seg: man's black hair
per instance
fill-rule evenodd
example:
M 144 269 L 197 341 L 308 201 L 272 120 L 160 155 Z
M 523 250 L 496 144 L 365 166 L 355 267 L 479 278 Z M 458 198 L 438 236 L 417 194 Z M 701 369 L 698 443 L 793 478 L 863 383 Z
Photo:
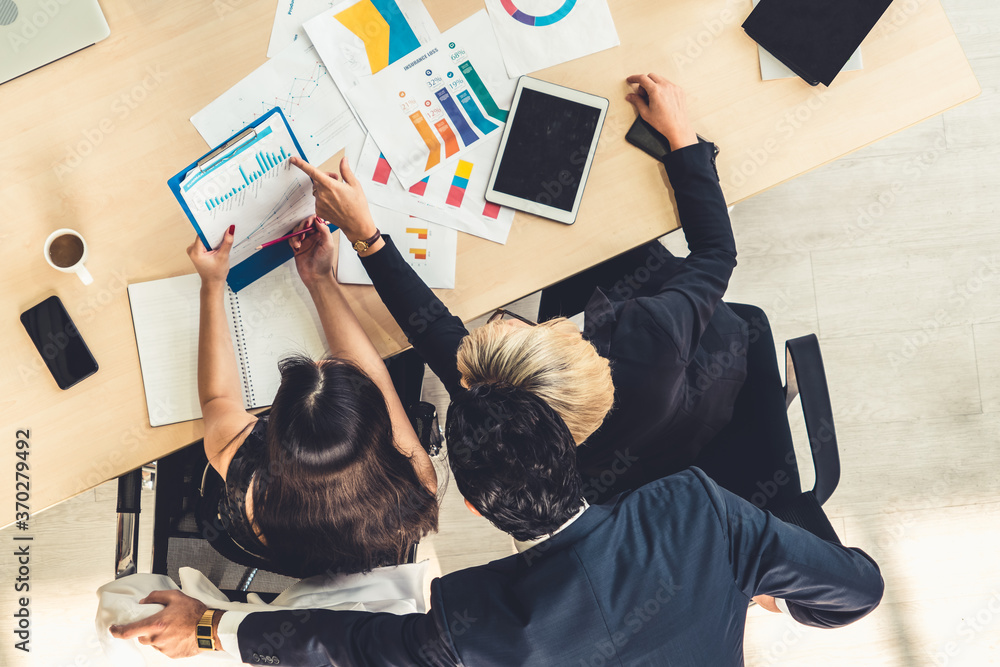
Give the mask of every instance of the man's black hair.
M 530 392 L 509 386 L 486 385 L 474 387 L 453 400 L 447 414 L 447 443 L 451 468 L 459 491 L 494 526 L 520 540 L 530 540 L 553 532 L 574 515 L 583 504 L 582 482 L 576 466 L 576 444 L 565 422 L 547 403 Z

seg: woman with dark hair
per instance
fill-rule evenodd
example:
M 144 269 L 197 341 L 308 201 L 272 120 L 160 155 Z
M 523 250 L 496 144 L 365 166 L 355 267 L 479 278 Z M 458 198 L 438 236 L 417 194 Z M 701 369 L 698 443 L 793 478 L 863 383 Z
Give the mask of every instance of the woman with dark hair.
M 207 251 L 197 239 L 187 251 L 202 280 L 198 372 L 199 396 L 205 424 L 204 448 L 209 462 L 226 484 L 217 506 L 223 534 L 215 546 L 233 560 L 299 578 L 324 573 L 355 573 L 404 562 L 408 553 L 421 537 L 437 528 L 436 478 L 432 463 L 420 444 L 393 387 L 385 365 L 348 305 L 333 275 L 334 245 L 329 228 L 313 216 L 298 227 L 315 227 L 309 237 L 292 239 L 297 270 L 315 304 L 332 354 L 318 362 L 302 356 L 280 361 L 281 382 L 268 417 L 259 419 L 244 409 L 235 357 L 223 305 L 229 253 L 233 243 L 232 227 L 217 250 Z

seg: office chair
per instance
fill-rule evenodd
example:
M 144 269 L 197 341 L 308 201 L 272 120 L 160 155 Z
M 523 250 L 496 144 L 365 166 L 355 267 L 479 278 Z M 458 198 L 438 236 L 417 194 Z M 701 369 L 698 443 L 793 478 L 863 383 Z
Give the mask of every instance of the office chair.
M 822 507 L 835 490 L 840 478 L 840 461 L 826 376 L 817 337 L 813 334 L 785 341 L 786 383 L 780 378 L 771 328 L 765 313 L 760 308 L 743 304 L 729 304 L 733 311 L 750 325 L 750 340 L 747 355 L 747 378 L 737 398 L 731 420 L 702 450 L 694 463 L 723 487 L 787 522 L 799 526 L 828 541 L 840 542 Z M 815 483 L 811 490 L 803 492 L 787 412 L 797 395 L 800 399 L 815 472 Z
M 209 476 L 219 475 L 209 466 L 204 452 L 203 441 L 199 441 L 158 460 L 155 467 L 155 505 L 153 523 L 152 573 L 166 575 L 179 583 L 179 567 L 197 568 L 232 601 L 245 601 L 247 593 L 254 592 L 267 602 L 299 580 L 269 571 L 267 563 L 227 542 L 215 539 L 218 532 L 212 521 L 213 508 L 217 506 L 217 498 L 202 498 Z M 440 451 L 442 439 L 434 406 L 419 401 L 424 365 L 418 354 L 410 350 L 386 360 L 390 375 L 424 447 L 432 457 Z M 119 477 L 117 506 L 116 579 L 137 572 L 138 530 L 141 507 L 142 467 Z M 405 562 L 415 562 L 417 545 L 413 545 Z
M 797 525 L 824 539 L 839 543 L 839 539 L 821 507 L 832 494 L 840 479 L 840 463 L 831 405 L 822 358 L 816 336 L 810 335 L 786 341 L 786 384 L 781 382 L 770 324 L 764 312 L 755 306 L 729 303 L 732 310 L 749 324 L 750 332 L 747 359 L 747 378 L 737 398 L 732 419 L 703 449 L 693 464 L 701 468 L 721 486 L 787 522 Z M 543 290 L 541 294 L 538 322 L 561 316 L 571 316 L 583 311 L 597 284 L 610 288 L 636 272 L 636 268 L 648 259 L 653 241 L 616 257 Z M 817 480 L 812 490 L 802 491 L 787 411 L 796 396 L 800 397 Z M 651 285 L 635 287 L 635 296 L 653 292 Z

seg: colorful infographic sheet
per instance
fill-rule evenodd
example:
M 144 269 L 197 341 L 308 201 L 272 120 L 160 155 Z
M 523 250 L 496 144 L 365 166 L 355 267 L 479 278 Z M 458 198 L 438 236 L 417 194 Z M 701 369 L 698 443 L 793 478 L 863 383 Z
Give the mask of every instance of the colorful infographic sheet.
M 372 204 L 371 209 L 375 223 L 383 234 L 388 234 L 405 260 L 430 288 L 455 288 L 458 231 L 415 218 L 403 213 Z M 339 282 L 344 283 L 372 285 L 372 282 L 355 252 L 344 236 L 340 238 L 337 278 Z
M 268 58 L 273 57 L 295 41 L 308 41 L 303 25 L 305 21 L 336 5 L 338 0 L 278 0 L 267 53 Z
M 181 195 L 211 247 L 217 247 L 230 225 L 235 225 L 235 242 L 230 254 L 230 267 L 239 264 L 256 252 L 256 246 L 284 235 L 315 211 L 315 201 L 312 191 L 312 181 L 300 170 L 290 164 L 289 157 L 298 153 L 280 115 L 276 113 L 257 127 L 255 133 L 199 168 L 191 170 L 180 184 Z
M 304 29 L 328 68 L 330 73 L 352 108 L 356 98 L 355 89 L 362 80 L 366 79 L 441 35 L 421 0 L 345 0 L 304 23 Z
M 293 44 L 260 67 L 191 118 L 192 123 L 210 146 L 218 145 L 274 107 L 280 107 L 310 162 L 320 165 L 346 146 L 363 141 L 364 133 L 313 46 L 306 39 Z
M 505 243 L 514 217 L 515 210 L 487 202 L 484 197 L 493 163 L 499 145 L 500 133 L 494 133 L 456 161 L 419 181 L 410 188 L 405 188 L 394 175 L 388 161 L 370 136 L 366 139 L 354 171 L 359 179 L 370 202 L 499 243 Z
M 404 187 L 408 188 L 479 145 L 488 136 L 502 133 L 516 84 L 506 73 L 498 45 L 486 13 L 481 11 L 456 26 L 428 44 L 370 77 L 359 80 L 355 88 L 343 91 Z
M 610 48 L 621 44 L 606 0 L 485 0 L 496 35 L 501 47 L 508 74 L 513 78 Z

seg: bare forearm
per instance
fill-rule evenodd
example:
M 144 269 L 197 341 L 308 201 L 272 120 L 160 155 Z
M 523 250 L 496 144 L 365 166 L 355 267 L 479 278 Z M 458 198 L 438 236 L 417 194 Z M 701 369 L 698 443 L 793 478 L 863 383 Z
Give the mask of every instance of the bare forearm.
M 200 323 L 198 361 L 198 381 L 199 399 L 202 407 L 216 398 L 227 398 L 242 403 L 242 394 L 238 369 L 223 301 L 225 288 L 224 284 L 202 285 L 200 297 L 201 318 Z
M 332 355 L 341 358 L 347 358 L 364 367 L 371 365 L 376 358 L 381 365 L 381 359 L 347 301 L 341 288 L 332 275 L 328 278 L 320 279 L 307 286 L 315 305 Z
M 393 426 L 395 444 L 402 453 L 410 458 L 418 475 L 429 489 L 436 491 L 436 478 L 432 464 L 427 454 L 421 447 L 393 385 L 385 364 L 358 320 L 332 275 L 308 286 L 317 309 L 332 355 L 355 363 L 369 376 L 379 389 L 385 399 Z

